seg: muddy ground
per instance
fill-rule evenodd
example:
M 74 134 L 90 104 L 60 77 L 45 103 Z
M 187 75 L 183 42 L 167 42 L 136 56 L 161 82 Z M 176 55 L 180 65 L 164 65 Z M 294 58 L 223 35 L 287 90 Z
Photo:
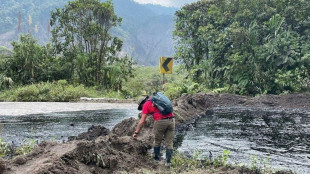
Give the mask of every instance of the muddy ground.
M 137 140 L 133 140 L 131 137 L 138 123 L 137 119 L 131 118 L 124 120 L 118 124 L 111 130 L 98 126 L 93 126 L 86 132 L 75 137 L 70 137 L 68 142 L 63 143 L 49 142 L 43 142 L 29 154 L 16 157 L 10 160 L 0 160 L 0 174 L 22 173 L 37 174 L 50 173 L 63 174 L 61 173 L 75 174 L 84 173 L 82 174 L 93 173 L 120 173 L 124 172 L 133 173 L 142 173 L 145 169 L 153 171 L 159 171 L 163 166 L 153 161 L 148 151 L 152 146 L 153 137 L 152 132 L 152 119 L 149 117 Z M 214 107 L 229 106 L 242 106 L 259 108 L 261 107 L 275 109 L 279 108 L 292 109 L 309 110 L 310 106 L 310 94 L 292 94 L 276 96 L 272 95 L 264 95 L 257 97 L 251 97 L 226 94 L 206 94 L 201 93 L 193 95 L 184 95 L 173 102 L 176 116 L 176 122 L 178 127 L 183 127 L 193 119 L 199 115 Z M 225 173 L 241 173 L 235 169 Z

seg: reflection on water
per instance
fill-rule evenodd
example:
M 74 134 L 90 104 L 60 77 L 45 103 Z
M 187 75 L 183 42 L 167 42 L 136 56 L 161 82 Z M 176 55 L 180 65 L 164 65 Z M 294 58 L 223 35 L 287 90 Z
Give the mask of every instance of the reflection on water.
M 185 153 L 191 154 L 195 151 L 201 151 L 203 157 L 208 157 L 210 151 L 215 156 L 220 156 L 224 148 L 231 152 L 230 161 L 238 164 L 243 163 L 249 165 L 254 162 L 254 157 L 259 161 L 260 159 L 266 163 L 268 158 L 270 158 L 270 165 L 278 169 L 290 169 L 300 173 L 308 173 L 310 170 L 310 118 L 309 113 L 293 111 L 295 112 L 280 110 L 270 111 L 245 108 L 216 108 L 209 112 L 205 115 L 195 121 L 192 125 L 192 129 L 182 134 L 178 135 L 179 140 L 177 143 L 179 150 Z
M 1 116 L 0 119 L 1 131 L 0 129 L 1 137 L 4 141 L 12 143 L 13 142 L 18 145 L 28 140 L 26 139 L 32 140 L 34 139 L 39 141 L 46 140 L 53 140 L 66 141 L 69 136 L 75 136 L 83 132 L 86 132 L 88 128 L 92 125 L 100 125 L 105 127 L 111 130 L 114 126 L 121 121 L 126 118 L 133 117 L 137 117 L 138 111 L 130 109 L 112 109 L 108 110 L 83 111 L 71 112 L 51 113 L 45 114 L 41 114 L 21 116 Z

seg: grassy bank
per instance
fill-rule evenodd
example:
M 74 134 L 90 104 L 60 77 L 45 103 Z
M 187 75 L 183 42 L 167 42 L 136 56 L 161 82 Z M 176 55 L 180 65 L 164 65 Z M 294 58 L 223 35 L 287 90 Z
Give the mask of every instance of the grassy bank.
M 0 92 L 0 100 L 5 101 L 36 101 L 63 102 L 79 100 L 80 97 L 89 97 L 96 98 L 100 97 L 124 99 L 141 97 L 140 96 L 145 93 L 151 95 L 153 92 L 162 91 L 163 84 L 163 74 L 160 74 L 158 66 L 136 66 L 134 69 L 134 75 L 135 76 L 122 83 L 121 91 L 105 90 L 99 87 L 86 87 L 83 85 L 76 85 L 68 83 L 66 80 L 61 80 L 54 82 L 42 82 L 35 84 L 23 86 L 15 86 L 14 84 L 5 90 Z M 173 74 L 165 74 L 164 79 L 165 83 L 164 88 L 164 93 L 172 100 L 178 98 L 184 93 L 194 94 L 200 92 L 207 92 L 224 93 L 229 90 L 226 88 L 221 88 L 213 90 L 207 89 L 202 85 L 194 82 L 186 78 L 186 73 L 182 70 L 180 66 L 174 66 Z
M 53 83 L 48 82 L 44 82 L 37 84 L 28 85 L 28 86 L 15 87 L 9 90 L 2 91 L 0 95 L 0 100 L 5 101 L 18 101 L 37 102 L 41 101 L 42 102 L 65 102 L 77 100 L 81 97 L 99 97 L 104 95 L 102 92 L 98 91 L 93 88 L 87 88 L 82 85 L 74 85 L 68 84 L 66 80 L 61 80 Z
M 135 67 L 134 76 L 126 81 L 123 82 L 121 91 L 102 90 L 97 87 L 86 87 L 83 85 L 74 85 L 69 83 L 65 80 L 61 80 L 54 82 L 44 82 L 23 86 L 15 86 L 13 85 L 6 89 L 0 92 L 0 100 L 5 101 L 20 101 L 35 102 L 39 101 L 46 102 L 63 102 L 79 100 L 80 97 L 89 97 L 96 98 L 100 97 L 111 98 L 125 99 L 130 98 L 136 98 L 141 96 L 141 94 L 146 93 L 150 95 L 154 92 L 162 90 L 162 74 L 160 74 L 157 66 L 150 67 L 142 66 Z M 178 67 L 175 67 L 175 71 L 173 74 L 169 74 L 165 75 L 165 94 L 172 99 L 179 97 L 183 93 L 188 92 L 188 88 L 184 82 L 184 73 L 179 72 Z

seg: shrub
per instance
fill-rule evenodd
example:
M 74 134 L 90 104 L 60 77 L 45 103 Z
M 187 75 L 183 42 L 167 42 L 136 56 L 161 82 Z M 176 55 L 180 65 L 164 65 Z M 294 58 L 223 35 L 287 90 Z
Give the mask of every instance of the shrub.
M 4 91 L 2 95 L 0 97 L 10 101 L 26 101 L 30 102 L 34 101 L 38 101 L 65 102 L 79 99 L 81 97 L 88 97 L 90 93 L 93 96 L 97 95 L 97 93 L 95 89 L 91 88 L 87 89 L 82 85 L 75 86 L 73 85 L 69 85 L 65 80 L 61 80 L 53 83 L 48 82 L 44 82 L 37 84 L 33 84 L 28 86 L 18 87 L 10 91 Z
M 37 101 L 39 94 L 39 90 L 36 86 L 36 85 L 31 84 L 33 85 L 22 87 L 23 88 L 18 88 L 16 91 L 16 101 Z
M 181 96 L 183 93 L 187 93 L 188 91 L 187 87 L 183 84 L 172 83 L 169 83 L 165 84 L 165 92 L 164 92 L 166 96 L 172 100 L 177 98 Z

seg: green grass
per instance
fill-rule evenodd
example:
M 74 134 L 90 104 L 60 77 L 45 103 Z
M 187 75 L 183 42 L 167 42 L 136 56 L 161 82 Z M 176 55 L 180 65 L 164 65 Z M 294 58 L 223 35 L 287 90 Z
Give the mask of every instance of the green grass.
M 69 84 L 64 80 L 61 80 L 53 83 L 47 82 L 43 82 L 38 84 L 34 84 L 26 86 L 17 87 L 10 90 L 6 90 L 0 93 L 0 100 L 7 101 L 16 101 L 37 102 L 39 101 L 44 102 L 65 102 L 77 100 L 81 97 L 94 97 L 104 95 L 93 88 L 87 88 L 82 85 L 78 85 L 76 86 Z

